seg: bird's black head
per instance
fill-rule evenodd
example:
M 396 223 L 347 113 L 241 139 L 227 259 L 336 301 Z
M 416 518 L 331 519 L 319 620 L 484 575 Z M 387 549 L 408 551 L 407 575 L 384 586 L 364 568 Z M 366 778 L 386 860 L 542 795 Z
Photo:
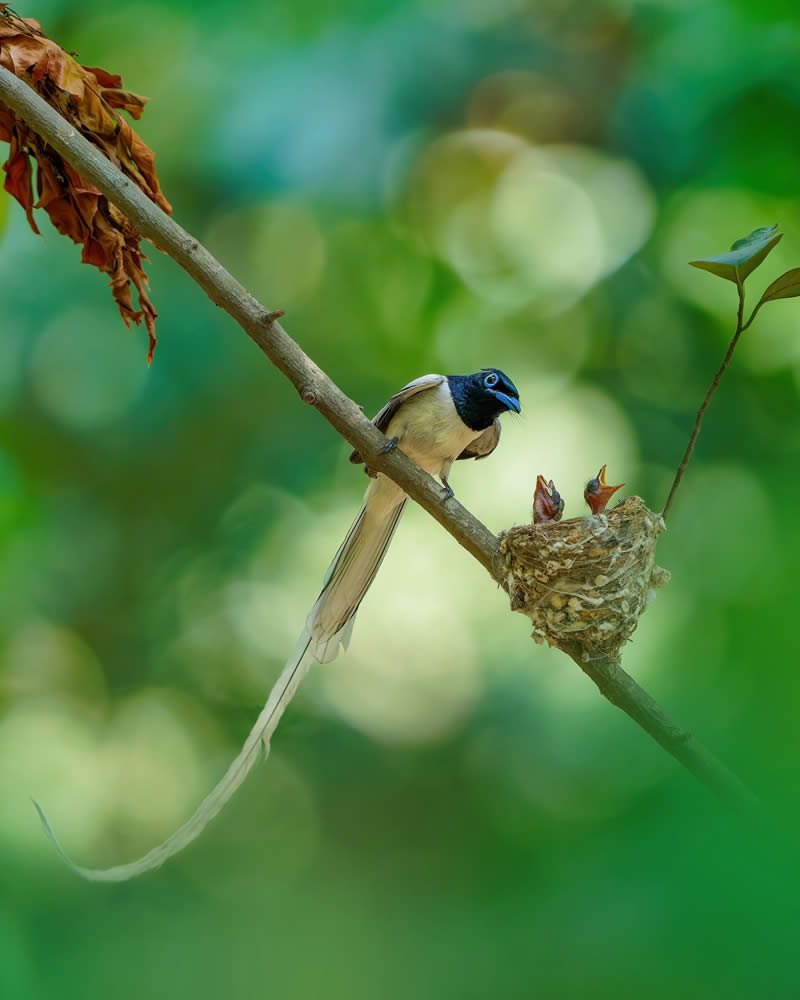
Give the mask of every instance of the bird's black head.
M 486 430 L 500 414 L 508 410 L 520 413 L 519 394 L 512 381 L 499 369 L 484 369 L 479 372 L 468 375 L 451 375 L 447 377 L 456 410 L 460 418 L 471 430 L 480 431 Z

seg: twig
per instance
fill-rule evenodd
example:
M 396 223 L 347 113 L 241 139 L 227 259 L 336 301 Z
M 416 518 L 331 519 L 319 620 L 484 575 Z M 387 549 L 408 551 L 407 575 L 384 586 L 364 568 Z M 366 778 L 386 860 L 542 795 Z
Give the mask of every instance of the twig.
M 666 502 L 661 515 L 665 520 L 670 510 L 676 493 L 692 455 L 698 438 L 705 413 L 729 365 L 741 334 L 751 325 L 762 303 L 757 305 L 746 323 L 743 323 L 744 299 L 744 286 L 740 280 L 737 284 L 738 298 L 737 325 L 722 364 L 714 377 L 696 416 L 694 427 L 685 452 L 677 471 Z
M 351 445 L 359 450 L 372 469 L 387 475 L 446 529 L 500 584 L 498 541 L 490 531 L 454 498 L 443 503 L 440 485 L 398 449 L 385 453 L 386 438 L 296 343 L 275 320 L 275 314 L 260 304 L 199 242 L 165 214 L 25 83 L 0 66 L 0 102 L 9 106 L 128 217 L 138 230 L 181 265 L 217 305 L 226 310 L 283 374 L 295 385 L 303 401 L 314 406 Z M 708 750 L 670 720 L 659 706 L 618 664 L 576 662 L 607 698 L 618 706 L 698 778 L 733 805 L 750 810 L 754 798 Z

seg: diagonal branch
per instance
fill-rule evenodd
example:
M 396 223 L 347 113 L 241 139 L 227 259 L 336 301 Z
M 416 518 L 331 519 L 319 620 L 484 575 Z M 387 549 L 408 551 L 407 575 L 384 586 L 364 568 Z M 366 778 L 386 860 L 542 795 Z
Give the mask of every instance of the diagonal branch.
M 369 467 L 391 478 L 449 532 L 500 583 L 497 567 L 498 541 L 490 531 L 454 498 L 443 503 L 440 485 L 399 450 L 383 453 L 386 439 L 350 398 L 309 358 L 276 320 L 277 314 L 264 308 L 200 243 L 163 212 L 25 83 L 0 66 L 0 102 L 11 108 L 129 218 L 138 231 L 179 263 L 211 299 L 234 319 L 284 375 L 294 384 L 304 402 L 315 407 L 332 426 L 368 460 Z M 756 800 L 740 781 L 695 738 L 671 721 L 661 708 L 618 664 L 607 661 L 582 662 L 576 655 L 574 660 L 595 683 L 603 695 L 620 708 L 701 781 L 738 809 L 753 813 Z
M 722 763 L 695 737 L 672 720 L 655 700 L 614 660 L 601 659 L 585 662 L 579 654 L 565 650 L 579 667 L 593 680 L 604 697 L 624 712 L 707 787 L 724 800 L 751 818 L 759 817 L 761 809 L 758 799 L 729 768 Z

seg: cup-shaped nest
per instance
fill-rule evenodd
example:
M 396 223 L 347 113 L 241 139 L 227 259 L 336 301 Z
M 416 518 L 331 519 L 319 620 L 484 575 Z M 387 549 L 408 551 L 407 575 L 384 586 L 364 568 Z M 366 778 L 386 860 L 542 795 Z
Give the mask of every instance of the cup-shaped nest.
M 628 497 L 605 513 L 555 522 L 517 526 L 499 536 L 505 582 L 513 610 L 526 614 L 534 624 L 533 639 L 546 642 L 586 661 L 597 657 L 617 659 L 621 647 L 629 640 L 656 589 L 669 582 L 670 572 L 655 566 L 655 552 L 658 536 L 666 529 L 662 517 L 649 509 L 640 497 Z

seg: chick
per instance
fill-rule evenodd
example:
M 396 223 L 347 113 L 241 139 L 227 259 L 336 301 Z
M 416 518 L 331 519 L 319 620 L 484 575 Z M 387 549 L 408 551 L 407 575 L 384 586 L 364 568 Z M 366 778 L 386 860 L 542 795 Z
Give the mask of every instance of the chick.
M 624 483 L 611 486 L 606 483 L 605 478 L 606 465 L 603 465 L 596 477 L 588 482 L 584 491 L 584 497 L 593 514 L 596 515 L 604 511 L 612 495 L 626 484 Z
M 552 480 L 548 483 L 542 475 L 538 475 L 533 505 L 533 524 L 556 522 L 561 519 L 564 508 L 564 502 L 554 485 Z

